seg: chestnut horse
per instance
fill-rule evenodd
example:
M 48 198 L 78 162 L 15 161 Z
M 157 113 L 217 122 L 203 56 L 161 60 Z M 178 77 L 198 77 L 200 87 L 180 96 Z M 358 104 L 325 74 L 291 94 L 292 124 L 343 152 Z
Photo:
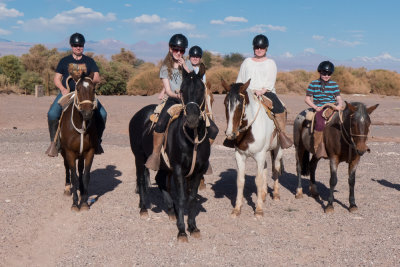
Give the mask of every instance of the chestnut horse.
M 236 162 L 238 167 L 237 180 L 237 192 L 236 203 L 232 213 L 232 218 L 240 215 L 243 198 L 243 193 L 245 178 L 245 162 L 248 157 L 252 157 L 257 162 L 257 174 L 255 180 L 257 188 L 257 200 L 255 213 L 256 217 L 263 216 L 263 203 L 266 199 L 267 191 L 267 165 L 266 160 L 268 151 L 270 151 L 272 163 L 272 177 L 274 181 L 273 195 L 273 199 L 279 199 L 279 176 L 282 172 L 281 160 L 283 153 L 282 149 L 278 141 L 274 123 L 268 116 L 259 100 L 251 90 L 247 90 L 250 80 L 245 83 L 237 83 L 229 85 L 222 79 L 222 85 L 228 93 L 224 101 L 227 121 L 226 138 L 234 142 Z
M 378 104 L 367 108 L 363 103 L 355 102 L 349 103 L 345 102 L 346 104 L 344 111 L 336 112 L 325 127 L 323 133 L 323 138 L 330 165 L 330 193 L 328 199 L 328 203 L 325 208 L 325 212 L 333 212 L 334 190 L 337 183 L 337 169 L 340 162 L 348 162 L 349 204 L 349 212 L 357 211 L 357 206 L 355 202 L 354 190 L 356 169 L 363 154 L 370 151 L 366 143 L 370 125 L 371 123 L 369 115 L 377 108 Z M 314 198 L 319 198 L 319 194 L 315 182 L 315 173 L 319 159 L 318 160 L 314 154 L 310 160 L 309 155 L 314 151 L 312 134 L 309 126 L 310 122 L 305 119 L 306 111 L 302 111 L 295 119 L 293 131 L 294 143 L 296 150 L 296 167 L 298 178 L 298 186 L 296 194 L 296 198 L 301 198 L 302 194 L 301 175 L 310 175 L 310 193 Z
M 66 172 L 66 183 L 65 194 L 71 194 L 72 189 L 73 201 L 71 209 L 78 212 L 80 209 L 89 210 L 88 199 L 88 187 L 90 179 L 90 171 L 94 156 L 95 148 L 98 141 L 98 137 L 94 117 L 94 111 L 97 107 L 97 101 L 95 93 L 95 85 L 93 82 L 93 72 L 89 76 L 83 75 L 76 82 L 75 90 L 73 96 L 73 103 L 68 106 L 64 112 L 60 120 L 60 143 L 61 153 L 64 159 L 64 164 Z M 78 166 L 79 178 L 76 172 L 76 162 L 78 159 Z M 80 192 L 80 202 L 78 205 L 78 196 L 77 192 L 78 188 Z
M 197 195 L 201 177 L 207 172 L 210 153 L 210 144 L 206 128 L 205 111 L 205 88 L 202 78 L 205 72 L 204 67 L 200 67 L 199 74 L 192 72 L 188 73 L 183 70 L 183 80 L 181 86 L 182 109 L 178 118 L 171 122 L 166 133 L 166 145 L 163 149 L 168 157 L 168 162 L 162 157 L 159 171 L 157 173 L 155 179 L 166 203 L 168 215 L 173 220 L 177 214 L 178 241 L 187 243 L 188 239 L 185 231 L 184 212 L 186 194 L 188 190 L 188 232 L 196 238 L 200 237 L 200 231 L 197 227 L 195 218 L 197 210 Z M 150 116 L 157 105 L 149 105 L 138 111 L 132 118 L 129 124 L 129 132 L 131 148 L 135 158 L 137 186 L 140 197 L 139 207 L 141 217 L 148 217 L 148 212 L 146 206 L 146 196 L 149 177 L 149 170 L 145 167 L 145 162 L 152 152 L 153 146 L 153 130 Z M 175 182 L 177 194 L 177 203 L 175 204 L 168 189 L 168 178 L 171 174 Z

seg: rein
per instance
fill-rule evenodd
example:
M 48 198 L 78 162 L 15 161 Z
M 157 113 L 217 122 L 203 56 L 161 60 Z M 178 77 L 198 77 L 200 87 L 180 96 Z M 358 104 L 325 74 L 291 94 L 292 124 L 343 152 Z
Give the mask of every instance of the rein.
M 354 134 L 352 133 L 351 128 L 351 121 L 353 117 L 352 115 L 348 116 L 350 117 L 350 126 L 349 133 L 346 129 L 344 125 L 343 116 L 343 112 L 344 111 L 340 110 L 338 115 L 339 117 L 341 133 L 342 138 L 343 138 L 348 145 L 349 147 L 349 161 L 351 157 L 352 148 L 353 149 L 357 151 L 355 142 L 354 141 L 354 136 L 359 137 L 366 137 L 369 135 Z
M 78 153 L 82 154 L 83 150 L 83 139 L 87 129 L 91 124 L 92 121 L 89 122 L 89 125 L 86 125 L 86 121 L 82 119 L 82 125 L 80 129 L 75 126 L 73 118 L 74 114 L 75 107 L 78 111 L 81 111 L 81 105 L 86 103 L 89 104 L 93 105 L 92 110 L 96 109 L 97 107 L 97 99 L 96 94 L 94 101 L 88 100 L 80 101 L 77 93 L 74 93 L 74 106 L 72 107 L 71 118 L 71 123 L 73 127 L 80 135 L 80 152 Z M 72 78 L 71 77 L 70 75 L 67 79 L 67 86 L 70 91 L 70 89 L 68 83 L 68 79 Z M 86 77 L 83 79 L 88 79 L 93 82 L 91 78 L 90 77 Z M 81 79 L 80 79 L 75 83 L 78 84 Z
M 253 95 L 254 99 L 257 100 L 258 100 L 259 104 L 257 111 L 253 119 L 248 125 L 244 127 L 239 129 L 238 132 L 240 133 L 248 130 L 255 121 L 261 108 L 261 104 L 259 98 Z M 247 103 L 245 101 L 245 97 L 244 95 L 240 93 L 240 97 L 243 97 L 242 111 L 240 119 L 239 126 L 243 125 L 242 124 L 243 118 L 245 111 L 245 107 Z

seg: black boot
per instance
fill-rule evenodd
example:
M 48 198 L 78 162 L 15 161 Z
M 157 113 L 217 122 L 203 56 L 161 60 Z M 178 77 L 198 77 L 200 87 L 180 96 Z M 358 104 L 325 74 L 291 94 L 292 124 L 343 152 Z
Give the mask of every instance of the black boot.
M 98 136 L 98 140 L 97 144 L 95 148 L 95 154 L 98 155 L 104 153 L 104 151 L 101 145 L 102 141 L 102 136 L 105 129 L 105 123 L 102 118 L 100 113 L 97 109 L 95 112 L 95 119 Z

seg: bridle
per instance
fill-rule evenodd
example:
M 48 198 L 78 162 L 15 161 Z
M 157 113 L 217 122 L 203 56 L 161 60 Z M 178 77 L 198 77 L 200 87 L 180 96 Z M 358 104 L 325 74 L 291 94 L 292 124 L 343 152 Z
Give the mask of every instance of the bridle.
M 92 106 L 92 110 L 96 109 L 97 107 L 97 98 L 95 93 L 94 96 L 94 100 L 86 100 L 80 101 L 79 97 L 76 90 L 75 89 L 73 104 L 74 102 L 74 106 L 72 107 L 71 118 L 71 123 L 73 127 L 80 135 L 80 154 L 82 154 L 83 148 L 83 139 L 87 129 L 91 125 L 92 121 L 91 119 L 88 125 L 86 125 L 86 120 L 82 120 L 82 125 L 80 129 L 75 126 L 73 118 L 74 117 L 74 113 L 75 107 L 78 111 L 82 111 L 82 109 L 81 105 L 84 104 L 91 104 Z M 72 77 L 70 76 L 69 76 L 66 81 L 67 86 L 70 91 L 70 89 L 68 84 L 68 80 Z M 89 77 L 85 77 L 82 79 L 89 79 L 93 84 L 93 80 Z M 81 77 L 75 84 L 77 85 L 81 80 Z
M 358 153 L 359 153 L 356 147 L 355 140 L 354 142 L 354 137 L 362 137 L 367 138 L 368 136 L 369 135 L 361 134 L 356 134 L 352 133 L 352 126 L 351 128 L 352 123 L 351 123 L 354 116 L 354 114 L 351 114 L 349 123 L 350 127 L 349 131 L 347 131 L 344 125 L 343 116 L 343 112 L 344 111 L 340 110 L 338 115 L 339 117 L 339 121 L 341 133 L 341 135 L 345 142 L 348 144 L 349 148 L 349 158 L 350 160 L 352 148 L 353 149 Z
M 239 96 L 241 100 L 242 106 L 241 114 L 238 128 L 235 132 L 235 134 L 238 133 L 240 133 L 239 134 L 248 130 L 255 121 L 261 108 L 261 104 L 257 96 L 253 95 L 254 99 L 258 101 L 259 103 L 259 105 L 255 115 L 253 119 L 250 123 L 243 127 L 241 127 L 243 124 L 243 120 L 247 103 L 246 103 L 245 99 L 245 95 L 243 93 L 239 93 Z

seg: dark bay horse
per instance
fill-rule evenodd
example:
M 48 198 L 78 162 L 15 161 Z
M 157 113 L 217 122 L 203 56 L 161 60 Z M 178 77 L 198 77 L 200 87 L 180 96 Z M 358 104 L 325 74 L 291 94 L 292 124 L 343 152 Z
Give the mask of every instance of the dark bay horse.
M 371 121 L 369 115 L 377 108 L 378 104 L 367 108 L 363 103 L 355 102 L 349 103 L 345 102 L 345 110 L 335 113 L 330 121 L 325 127 L 323 133 L 323 137 L 328 158 L 330 162 L 330 193 L 328 199 L 328 203 L 325 208 L 325 212 L 333 212 L 334 190 L 337 183 L 337 169 L 340 162 L 348 162 L 349 204 L 350 202 L 349 211 L 353 212 L 357 210 L 357 206 L 355 202 L 354 190 L 356 169 L 362 155 L 366 152 L 370 151 L 366 143 Z M 298 114 L 295 120 L 293 130 L 294 142 L 296 150 L 296 167 L 298 178 L 298 186 L 296 194 L 296 198 L 301 198 L 302 194 L 301 175 L 310 175 L 310 194 L 317 199 L 319 195 L 315 182 L 315 173 L 319 159 L 314 154 L 310 161 L 309 154 L 314 152 L 312 134 L 309 127 L 306 126 L 310 124 L 305 118 L 306 110 Z
M 90 177 L 90 171 L 94 156 L 95 149 L 98 139 L 96 124 L 93 116 L 97 101 L 95 93 L 95 85 L 93 82 L 93 72 L 87 77 L 84 73 L 76 82 L 75 91 L 73 97 L 73 101 L 64 112 L 60 120 L 60 139 L 61 153 L 64 159 L 64 164 L 66 172 L 66 183 L 65 194 L 71 194 L 72 189 L 73 201 L 71 209 L 76 211 L 89 209 L 88 200 L 88 188 Z M 78 188 L 80 192 L 80 202 L 78 205 L 78 196 L 77 192 Z M 79 177 L 76 172 L 76 162 L 78 159 L 78 167 Z
M 193 237 L 200 237 L 200 231 L 197 227 L 195 221 L 197 201 L 196 195 L 197 195 L 200 179 L 206 173 L 208 166 L 208 161 L 210 154 L 210 145 L 207 133 L 205 119 L 205 87 L 202 80 L 205 70 L 202 66 L 198 74 L 183 72 L 183 81 L 181 85 L 181 90 L 182 110 L 177 119 L 172 122 L 167 130 L 166 137 L 166 147 L 164 147 L 165 154 L 168 156 L 168 163 L 162 156 L 160 167 L 155 179 L 167 205 L 168 211 L 168 215 L 173 219 L 177 214 L 178 241 L 187 242 L 188 240 L 185 230 L 184 215 L 184 210 L 186 194 L 188 191 L 188 230 Z M 132 118 L 129 125 L 129 131 L 131 148 L 135 158 L 137 182 L 137 186 L 140 197 L 140 215 L 147 218 L 148 214 L 146 206 L 146 194 L 149 177 L 149 171 L 145 166 L 145 162 L 152 152 L 153 140 L 152 134 L 153 132 L 152 124 L 149 118 L 153 112 L 156 105 L 149 105 L 138 111 Z M 177 202 L 175 205 L 167 186 L 168 178 L 171 175 L 175 182 L 177 195 Z
M 246 160 L 249 156 L 257 162 L 257 174 L 255 180 L 257 188 L 257 200 L 255 214 L 258 217 L 263 216 L 263 203 L 266 199 L 267 191 L 267 165 L 266 160 L 268 151 L 270 152 L 272 164 L 272 177 L 274 181 L 273 192 L 273 199 L 279 199 L 279 176 L 282 172 L 282 168 L 281 159 L 283 155 L 283 151 L 279 143 L 277 134 L 273 120 L 268 116 L 261 103 L 258 97 L 256 97 L 253 91 L 248 89 L 250 80 L 245 83 L 236 83 L 229 85 L 222 79 L 222 85 L 228 93 L 224 101 L 227 123 L 226 136 L 227 140 L 234 142 L 236 160 L 238 169 L 237 176 L 237 194 L 235 206 L 231 214 L 233 218 L 240 215 L 243 201 L 243 192 L 245 180 L 245 168 Z

